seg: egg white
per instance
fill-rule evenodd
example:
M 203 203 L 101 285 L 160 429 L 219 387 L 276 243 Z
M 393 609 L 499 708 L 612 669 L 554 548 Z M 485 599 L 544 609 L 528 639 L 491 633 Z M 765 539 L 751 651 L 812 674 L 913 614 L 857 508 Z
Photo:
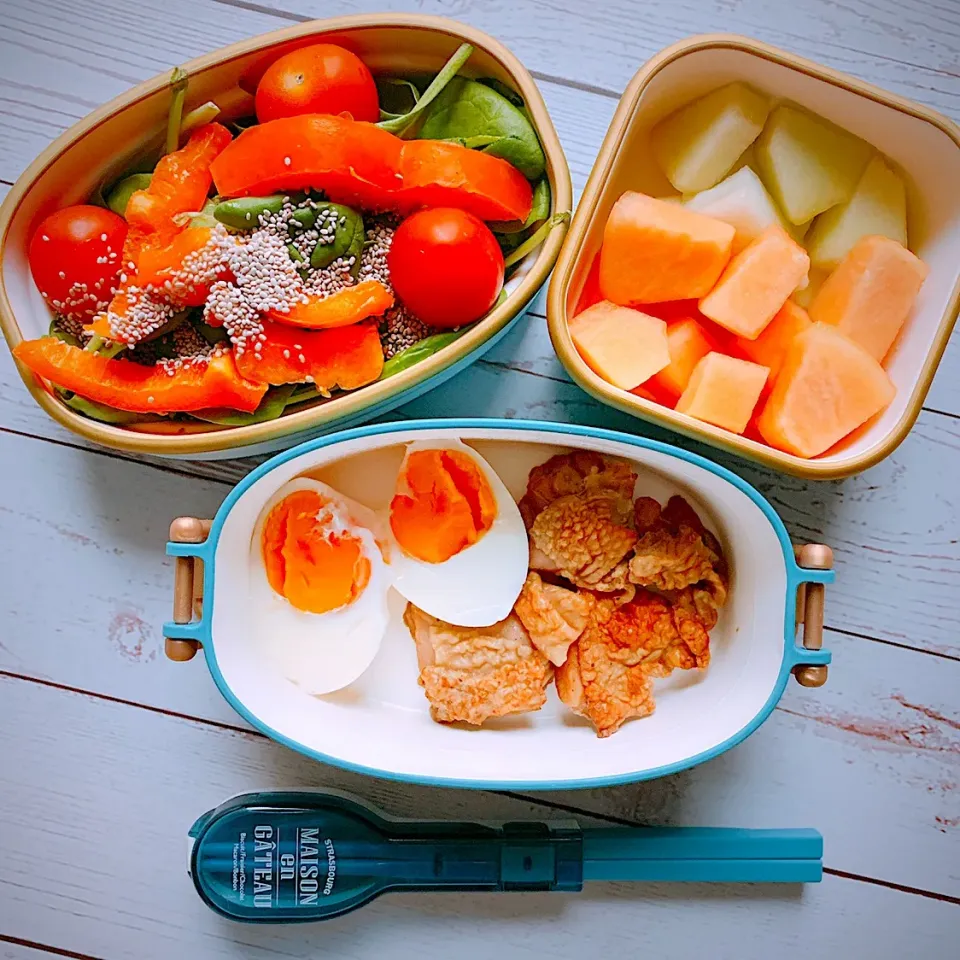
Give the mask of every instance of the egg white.
M 429 614 L 454 625 L 470 627 L 488 626 L 503 619 L 510 613 L 527 576 L 529 551 L 526 530 L 516 503 L 502 481 L 487 461 L 459 440 L 416 441 L 408 445 L 401 470 L 402 477 L 409 453 L 427 449 L 443 449 L 456 450 L 469 456 L 485 476 L 496 501 L 497 515 L 491 527 L 478 540 L 442 563 L 425 562 L 406 554 L 387 525 L 392 545 L 390 554 L 394 588 L 406 599 Z
M 376 657 L 389 622 L 387 599 L 390 580 L 378 541 L 386 546 L 386 534 L 382 520 L 367 508 L 351 500 L 320 481 L 300 477 L 283 484 L 265 505 L 258 518 L 251 544 L 251 603 L 255 635 L 265 654 L 289 680 L 312 695 L 327 694 L 346 687 L 360 677 Z M 312 490 L 330 501 L 333 518 L 332 528 L 339 533 L 348 532 L 361 542 L 364 555 L 370 563 L 370 577 L 362 593 L 351 604 L 320 614 L 300 610 L 274 591 L 268 581 L 261 551 L 262 532 L 267 517 L 276 504 L 290 494 L 301 490 Z

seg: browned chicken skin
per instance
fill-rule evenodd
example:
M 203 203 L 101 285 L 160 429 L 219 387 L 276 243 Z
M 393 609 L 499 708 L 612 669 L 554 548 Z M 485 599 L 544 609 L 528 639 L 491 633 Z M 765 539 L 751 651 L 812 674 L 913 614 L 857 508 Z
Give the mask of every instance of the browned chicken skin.
M 536 466 L 530 471 L 526 493 L 517 504 L 528 530 L 542 510 L 554 501 L 564 496 L 588 494 L 603 491 L 612 493 L 620 500 L 632 500 L 637 475 L 630 466 L 622 461 L 591 451 L 575 451 L 568 453 L 555 455 L 542 464 Z
M 579 638 L 590 618 L 591 600 L 589 596 L 544 582 L 536 572 L 530 571 L 513 610 L 529 633 L 532 644 L 546 656 L 557 667 L 566 659 L 569 646 Z
M 419 681 L 431 706 L 431 716 L 439 722 L 461 721 L 477 725 L 492 717 L 541 709 L 546 700 L 546 688 L 552 678 L 553 668 L 545 656 L 531 644 L 529 635 L 518 617 L 512 612 L 506 619 L 488 627 L 472 628 L 455 626 L 432 617 L 409 603 L 404 614 L 404 621 L 415 641 L 420 669 Z

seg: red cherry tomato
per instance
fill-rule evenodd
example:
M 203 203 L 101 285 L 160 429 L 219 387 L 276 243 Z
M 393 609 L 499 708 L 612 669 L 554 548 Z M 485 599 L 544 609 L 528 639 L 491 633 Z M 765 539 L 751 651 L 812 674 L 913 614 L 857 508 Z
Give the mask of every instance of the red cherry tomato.
M 280 118 L 312 113 L 331 114 L 350 113 L 355 120 L 374 122 L 379 121 L 379 105 L 377 89 L 371 73 L 363 61 L 350 51 L 334 44 L 322 43 L 296 49 L 280 58 L 269 67 L 259 82 L 255 98 L 256 115 L 261 123 Z
M 451 329 L 476 321 L 493 306 L 502 287 L 504 275 L 504 258 L 495 237 L 486 225 L 473 214 L 455 208 L 430 208 L 412 214 L 396 230 L 388 256 L 391 283 L 398 297 L 415 316 L 428 325 L 444 329 Z
M 31 238 L 28 255 L 33 278 L 48 305 L 59 314 L 85 322 L 106 308 L 118 283 L 122 251 L 127 232 L 127 225 L 124 219 L 110 210 L 90 205 L 76 205 L 59 210 L 42 221 Z

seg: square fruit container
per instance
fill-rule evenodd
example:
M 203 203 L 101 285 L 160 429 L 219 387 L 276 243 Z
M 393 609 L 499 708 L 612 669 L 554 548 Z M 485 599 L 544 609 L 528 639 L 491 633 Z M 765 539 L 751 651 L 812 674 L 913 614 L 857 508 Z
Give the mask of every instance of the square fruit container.
M 960 310 L 960 127 L 936 112 L 841 73 L 754 40 L 734 35 L 702 35 L 677 43 L 647 62 L 626 87 L 583 194 L 550 285 L 548 304 L 549 329 L 556 352 L 572 378 L 595 398 L 630 414 L 778 470 L 810 479 L 835 479 L 862 471 L 889 455 L 907 435 L 917 417 Z M 898 393 L 889 407 L 835 447 L 815 459 L 801 458 L 711 425 L 610 385 L 584 364 L 567 330 L 588 274 L 601 245 L 603 229 L 611 207 L 625 189 L 638 190 L 657 196 L 675 192 L 657 165 L 648 142 L 653 125 L 680 106 L 712 90 L 739 79 L 774 97 L 794 102 L 866 140 L 897 164 L 907 180 L 910 247 L 931 268 L 913 313 L 885 365 Z
M 660 777 L 704 762 L 743 741 L 771 714 L 792 676 L 804 687 L 820 687 L 828 678 L 829 651 L 822 647 L 825 590 L 834 579 L 831 549 L 820 543 L 794 548 L 779 517 L 763 495 L 730 471 L 686 450 L 641 437 L 572 424 L 500 419 L 441 419 L 370 425 L 321 437 L 280 453 L 247 475 L 227 496 L 214 519 L 182 517 L 173 521 L 166 553 L 175 558 L 173 620 L 164 626 L 166 656 L 175 661 L 191 660 L 199 648 L 222 695 L 246 721 L 274 740 L 315 760 L 383 778 L 440 786 L 493 789 L 564 789 L 610 785 Z M 684 496 L 722 544 L 731 574 L 729 597 L 711 634 L 711 663 L 705 671 L 679 671 L 656 684 L 657 708 L 651 716 L 628 723 L 609 739 L 598 739 L 591 725 L 570 713 L 551 688 L 542 710 L 489 721 L 480 729 L 432 721 L 421 687 L 414 643 L 402 619 L 404 600 L 389 587 L 389 623 L 373 662 L 362 676 L 337 693 L 314 696 L 288 676 L 270 648 L 275 635 L 255 626 L 266 579 L 255 532 L 264 507 L 284 484 L 303 474 L 319 480 L 383 516 L 395 492 L 396 478 L 408 443 L 439 440 L 465 442 L 487 460 L 515 500 L 523 496 L 531 468 L 561 451 L 594 451 L 626 461 L 638 475 L 634 496 Z
M 340 43 L 357 53 L 375 74 L 436 72 L 462 42 L 475 47 L 464 75 L 494 78 L 521 94 L 544 151 L 554 213 L 572 209 L 572 190 L 568 165 L 540 92 L 529 72 L 506 47 L 482 32 L 449 19 L 422 15 L 376 14 L 318 20 L 238 42 L 183 64 L 189 80 L 185 112 L 212 99 L 221 107 L 221 120 L 251 114 L 256 79 L 270 62 L 294 48 L 321 40 Z M 490 349 L 524 313 L 556 262 L 566 227 L 558 224 L 540 247 L 528 254 L 506 284 L 507 298 L 454 343 L 394 376 L 263 423 L 231 427 L 169 421 L 120 427 L 88 419 L 65 405 L 24 367 L 20 375 L 39 405 L 57 422 L 87 439 L 115 449 L 173 457 L 212 458 L 272 452 L 334 428 L 372 419 L 444 382 Z M 99 184 L 124 174 L 134 159 L 162 142 L 170 97 L 169 72 L 138 85 L 98 109 L 62 134 L 26 169 L 0 206 L 0 324 L 9 347 L 46 333 L 52 317 L 32 279 L 27 260 L 28 242 L 37 223 L 59 207 L 86 201 Z

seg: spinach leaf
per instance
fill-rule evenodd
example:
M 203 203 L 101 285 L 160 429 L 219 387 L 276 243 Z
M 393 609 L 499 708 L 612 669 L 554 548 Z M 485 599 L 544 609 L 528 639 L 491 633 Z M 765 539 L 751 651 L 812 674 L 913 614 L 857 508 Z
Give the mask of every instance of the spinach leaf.
M 507 85 L 501 81 L 495 78 L 480 78 L 479 82 L 489 87 L 497 92 L 517 108 L 521 110 L 525 109 L 525 103 L 522 96 Z
M 377 77 L 375 81 L 377 88 L 380 107 L 380 120 L 395 119 L 408 113 L 415 108 L 420 98 L 420 90 L 411 80 L 397 77 Z
M 504 221 L 488 221 L 488 227 L 496 234 L 518 234 L 528 232 L 541 224 L 550 215 L 551 197 L 551 191 L 548 179 L 543 176 L 534 186 L 531 210 L 526 220 Z
M 296 384 L 271 387 L 264 396 L 256 410 L 250 414 L 224 409 L 210 409 L 191 412 L 191 416 L 197 419 L 226 426 L 244 426 L 264 422 L 278 418 L 283 412 L 296 388 Z
M 452 80 L 430 105 L 419 133 L 423 139 L 454 140 L 468 144 L 475 138 L 484 138 L 475 142 L 484 152 L 508 161 L 529 179 L 538 179 L 545 170 L 545 156 L 533 126 L 525 115 L 504 96 L 490 87 L 479 82 L 458 77 Z

